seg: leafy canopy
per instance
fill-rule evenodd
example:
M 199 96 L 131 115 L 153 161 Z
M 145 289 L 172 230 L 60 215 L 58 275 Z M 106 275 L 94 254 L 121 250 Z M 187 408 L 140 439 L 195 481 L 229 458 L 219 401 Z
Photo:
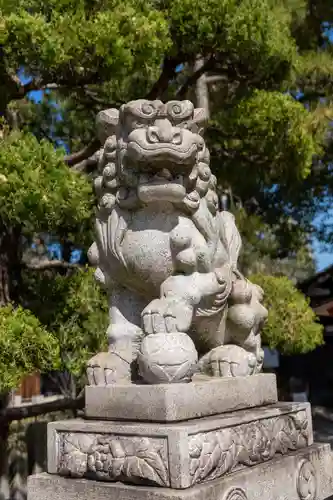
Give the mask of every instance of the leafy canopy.
M 0 308 L 0 393 L 5 392 L 17 387 L 24 375 L 31 373 L 37 370 L 44 371 L 57 368 L 59 357 L 59 345 L 55 337 L 49 332 L 44 327 L 30 311 L 19 307 L 14 307 L 10 305 Z
M 3 0 L 1 21 L 2 31 L 0 42 L 3 46 L 4 57 L 7 65 L 13 71 L 18 71 L 22 66 L 29 76 L 36 76 L 48 82 L 72 82 L 76 85 L 109 79 L 115 76 L 120 78 L 130 72 L 144 70 L 147 62 L 159 65 L 164 51 L 170 44 L 167 21 L 161 13 L 152 7 L 151 2 L 136 1 L 88 2 L 42 2 L 29 0 L 18 2 L 14 5 Z
M 283 354 L 307 353 L 323 343 L 323 326 L 317 322 L 316 316 L 314 312 L 309 306 L 309 301 L 302 293 L 295 289 L 291 281 L 286 277 L 276 277 L 258 274 L 250 277 L 250 280 L 262 287 L 265 291 L 264 305 L 269 311 L 268 321 L 264 327 L 262 336 L 264 345 L 268 345 L 272 349 L 276 348 Z
M 64 232 L 77 232 L 79 227 L 87 229 L 91 221 L 91 213 L 94 200 L 90 183 L 87 178 L 70 170 L 63 162 L 63 152 L 55 149 L 48 141 L 44 140 L 40 142 L 31 134 L 14 131 L 0 140 L 0 195 L 1 199 L 0 210 L 0 218 L 6 226 L 17 226 L 30 234 L 34 231 L 52 231 L 57 229 Z
M 106 336 L 106 331 L 109 321 L 106 296 L 94 280 L 92 269 L 82 268 L 77 270 L 69 276 L 64 276 L 54 273 L 47 275 L 39 273 L 26 273 L 24 281 L 25 285 L 23 294 L 26 305 L 52 335 L 58 345 L 57 365 L 60 370 L 71 373 L 76 378 L 79 385 L 84 386 L 86 361 L 99 350 L 107 349 Z
M 249 175 L 251 184 L 257 184 L 261 181 L 271 186 L 274 181 L 279 182 L 282 176 L 285 182 L 291 183 L 306 178 L 310 173 L 314 156 L 320 155 L 322 151 L 324 128 L 314 131 L 311 125 L 312 115 L 306 110 L 302 104 L 296 101 L 289 95 L 275 91 L 255 90 L 250 96 L 239 101 L 231 110 L 223 109 L 214 117 L 212 134 L 207 137 L 211 141 L 214 152 L 218 154 L 219 150 L 224 150 L 225 160 L 218 170 L 219 176 L 223 178 L 223 173 L 230 170 L 230 164 L 238 160 L 238 168 L 234 172 L 234 176 L 231 182 L 236 185 L 241 173 Z M 214 132 L 216 137 L 214 142 Z

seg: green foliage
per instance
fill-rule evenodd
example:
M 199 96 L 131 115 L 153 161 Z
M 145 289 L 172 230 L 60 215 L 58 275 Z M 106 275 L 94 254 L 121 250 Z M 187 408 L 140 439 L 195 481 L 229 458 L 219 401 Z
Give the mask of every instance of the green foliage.
M 55 333 L 59 341 L 61 352 L 61 360 L 62 368 L 67 370 L 75 376 L 81 378 L 84 374 L 87 360 L 98 351 L 107 350 L 106 330 L 109 321 L 108 312 L 107 301 L 105 296 L 94 280 L 92 268 L 76 272 L 65 284 L 64 280 L 58 277 L 56 285 L 63 286 L 67 288 L 65 296 L 65 302 L 63 311 L 55 317 Z
M 130 0 L 121 2 L 114 0 L 92 10 L 85 2 L 60 3 L 50 8 L 49 3 L 35 1 L 18 2 L 18 6 L 10 11 L 4 9 L 0 22 L 2 26 L 2 34 L 0 40 L 4 47 L 4 56 L 12 69 L 16 70 L 22 66 L 26 67 L 30 74 L 60 82 L 65 78 L 69 78 L 73 81 L 88 81 L 97 74 L 104 80 L 115 76 L 120 77 L 131 71 L 145 68 L 147 59 L 151 63 L 159 64 L 165 50 L 170 44 L 167 21 L 160 12 L 152 8 L 150 2 L 134 2 Z
M 287 277 L 279 277 L 267 276 L 258 274 L 250 277 L 250 280 L 262 287 L 265 292 L 264 303 L 269 312 L 268 320 L 263 330 L 263 344 L 276 349 L 285 354 L 302 353 L 307 353 L 323 343 L 323 326 L 318 323 L 314 312 L 309 305 L 309 301 L 302 293 L 298 291 Z
M 2 26 L 0 43 L 4 44 L 4 54 L 11 68 L 16 69 L 22 65 L 28 68 L 30 73 L 54 78 L 59 81 L 70 73 L 72 80 L 86 78 L 98 72 L 101 78 L 116 78 L 129 72 L 159 64 L 164 55 L 173 55 L 178 59 L 187 60 L 197 53 L 210 54 L 216 51 L 222 54 L 228 53 L 246 62 L 252 69 L 260 72 L 261 76 L 274 73 L 285 74 L 296 54 L 288 23 L 278 17 L 267 0 L 218 0 L 190 1 L 170 0 L 165 2 L 143 1 L 69 2 L 59 2 L 19 1 L 15 4 L 2 0 L 0 21 Z
M 266 78 L 277 74 L 285 76 L 295 56 L 295 45 L 290 35 L 290 31 L 287 23 L 281 23 L 271 8 L 269 2 L 262 0 L 244 0 L 240 1 L 230 0 L 172 0 L 167 3 L 167 11 L 171 19 L 171 34 L 175 46 L 173 50 L 178 54 L 196 55 L 201 54 L 221 53 L 222 57 L 229 57 L 234 58 L 234 62 L 241 60 L 251 71 L 256 71 L 259 78 Z
M 333 54 L 331 50 L 325 52 L 321 51 L 319 53 L 311 51 L 305 52 L 302 56 L 298 58 L 296 76 L 297 82 L 306 93 L 320 92 L 324 92 L 328 90 L 331 95 L 333 88 L 333 80 L 332 76 L 333 70 Z
M 11 305 L 0 308 L 0 392 L 4 392 L 16 387 L 19 383 L 23 375 L 32 373 L 38 370 L 43 371 L 50 369 L 56 369 L 59 358 L 59 345 L 56 338 L 46 330 L 36 317 L 30 312 L 20 307 L 15 308 Z
M 217 129 L 220 125 L 222 134 L 214 138 L 225 151 L 226 156 L 235 155 L 240 163 L 238 169 L 245 168 L 249 165 L 252 171 L 247 173 L 254 179 L 259 178 L 268 184 L 278 180 L 283 177 L 284 182 L 291 182 L 296 179 L 306 177 L 310 171 L 314 156 L 320 154 L 323 141 L 323 129 L 321 134 L 311 128 L 312 116 L 303 106 L 288 95 L 277 92 L 256 91 L 247 98 L 242 99 L 231 111 L 222 111 L 217 115 L 214 123 Z M 237 177 L 239 172 L 234 172 Z
M 46 372 L 56 370 L 68 372 L 76 378 L 76 383 L 81 387 L 84 383 L 86 361 L 98 351 L 107 349 L 106 330 L 108 323 L 108 310 L 106 297 L 94 281 L 92 269 L 79 269 L 70 276 L 34 274 L 28 273 L 24 275 L 22 297 L 26 308 L 9 306 L 0 308 L 0 392 L 8 391 L 17 387 L 23 376 L 38 371 Z
M 69 372 L 80 380 L 84 377 L 86 362 L 91 356 L 100 350 L 107 350 L 106 331 L 109 322 L 107 301 L 106 296 L 94 280 L 92 268 L 84 268 L 77 270 L 69 276 L 63 276 L 53 273 L 49 275 L 25 273 L 24 278 L 25 287 L 24 296 L 26 304 L 53 335 L 57 339 L 60 355 L 58 364 L 61 369 Z
M 245 275 L 262 274 L 276 276 L 286 276 L 295 284 L 304 280 L 315 274 L 315 265 L 311 248 L 306 239 L 298 227 L 291 229 L 285 229 L 291 231 L 293 238 L 288 238 L 288 250 L 282 254 L 280 252 L 280 238 L 277 237 L 279 230 L 277 223 L 275 226 L 266 224 L 260 216 L 247 214 L 244 209 L 239 209 L 234 212 L 236 217 L 237 225 L 242 236 L 242 250 L 240 255 L 239 264 L 242 271 Z
M 93 203 L 93 198 L 91 184 L 85 177 L 70 170 L 63 162 L 63 154 L 61 150 L 55 150 L 53 146 L 45 140 L 38 142 L 33 135 L 19 132 L 12 132 L 9 136 L 5 136 L 0 142 L 0 196 L 2 200 L 0 208 L 0 217 L 4 224 L 8 226 L 20 227 L 25 232 L 30 234 L 34 231 L 51 231 L 56 229 L 64 234 L 73 233 L 79 233 L 84 240 L 84 233 L 90 225 Z

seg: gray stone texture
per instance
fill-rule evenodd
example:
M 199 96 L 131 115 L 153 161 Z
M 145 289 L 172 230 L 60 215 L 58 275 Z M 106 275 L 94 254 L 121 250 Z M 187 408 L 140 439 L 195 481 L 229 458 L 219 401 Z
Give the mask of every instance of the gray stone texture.
M 129 423 L 123 422 L 75 420 L 49 423 L 48 428 L 48 472 L 67 476 L 84 477 L 106 481 L 121 481 L 154 485 L 176 488 L 187 488 L 199 483 L 208 481 L 257 464 L 308 446 L 313 443 L 310 405 L 306 403 L 280 403 L 275 405 L 230 413 L 223 415 L 170 424 L 166 423 Z
M 105 287 L 109 297 L 111 323 L 108 328 L 109 352 L 98 353 L 88 362 L 87 373 L 89 384 L 97 386 L 143 380 L 147 383 L 176 383 L 190 380 L 196 368 L 211 376 L 231 377 L 253 375 L 261 371 L 263 362 L 260 333 L 267 316 L 261 288 L 245 279 L 238 269 L 238 258 L 241 247 L 241 239 L 233 215 L 225 210 L 220 213 L 216 179 L 209 166 L 209 152 L 202 135 L 206 117 L 204 109 L 198 109 L 188 100 L 166 102 L 141 99 L 123 104 L 119 110 L 111 109 L 100 112 L 97 117 L 97 134 L 102 144 L 98 162 L 98 175 L 94 180 L 98 204 L 96 219 L 95 243 L 90 247 L 89 256 L 91 262 L 96 268 L 95 278 Z M 198 364 L 198 351 L 203 355 Z
M 325 500 L 333 493 L 332 470 L 332 455 L 329 445 L 313 445 L 304 450 L 299 450 L 283 457 L 279 457 L 262 464 L 244 469 L 224 477 L 183 490 L 143 486 L 133 486 L 120 483 L 109 483 L 83 479 L 72 479 L 46 474 L 42 474 L 30 477 L 28 483 L 28 500 L 166 500 L 313 500 Z
M 275 403 L 277 402 L 276 376 L 272 374 L 259 374 L 251 377 L 219 378 L 207 378 L 207 380 L 195 380 L 190 384 L 129 385 L 86 386 L 86 417 L 102 419 L 172 422 L 190 419 Z

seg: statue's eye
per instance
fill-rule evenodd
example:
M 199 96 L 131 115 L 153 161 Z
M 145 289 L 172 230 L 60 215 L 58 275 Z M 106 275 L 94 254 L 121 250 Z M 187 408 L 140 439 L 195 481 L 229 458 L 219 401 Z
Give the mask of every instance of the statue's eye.
M 182 113 L 182 109 L 180 105 L 178 104 L 174 104 L 171 109 L 172 113 L 176 116 L 181 114 Z
M 172 119 L 177 121 L 177 123 L 187 121 L 192 118 L 193 112 L 193 104 L 189 101 L 170 101 L 167 105 L 167 112 Z
M 153 115 L 155 113 L 155 109 L 152 105 L 148 103 L 144 103 L 141 108 L 141 110 L 144 115 L 149 116 Z

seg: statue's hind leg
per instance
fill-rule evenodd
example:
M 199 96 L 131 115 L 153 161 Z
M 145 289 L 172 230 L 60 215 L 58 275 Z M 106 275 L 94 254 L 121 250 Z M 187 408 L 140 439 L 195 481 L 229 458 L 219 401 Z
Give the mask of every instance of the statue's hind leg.
M 208 352 L 200 361 L 200 367 L 202 372 L 215 376 L 221 377 L 244 376 L 256 374 L 261 371 L 263 360 L 263 351 L 261 347 L 261 341 L 260 332 L 267 318 L 267 311 L 261 303 L 262 299 L 262 291 L 254 285 L 244 280 L 243 282 L 239 281 L 235 285 L 229 300 L 231 304 L 228 309 L 225 331 L 224 345 L 215 348 Z
M 136 371 L 135 362 L 138 350 L 140 346 L 143 335 L 140 325 L 141 321 L 141 314 L 142 310 L 146 304 L 136 294 L 125 288 L 115 285 L 112 290 L 110 297 L 110 323 L 107 332 L 109 347 L 108 352 L 103 352 L 96 355 L 88 362 L 87 371 L 88 380 L 90 385 L 103 385 L 117 383 L 129 383 L 135 379 L 136 375 Z

